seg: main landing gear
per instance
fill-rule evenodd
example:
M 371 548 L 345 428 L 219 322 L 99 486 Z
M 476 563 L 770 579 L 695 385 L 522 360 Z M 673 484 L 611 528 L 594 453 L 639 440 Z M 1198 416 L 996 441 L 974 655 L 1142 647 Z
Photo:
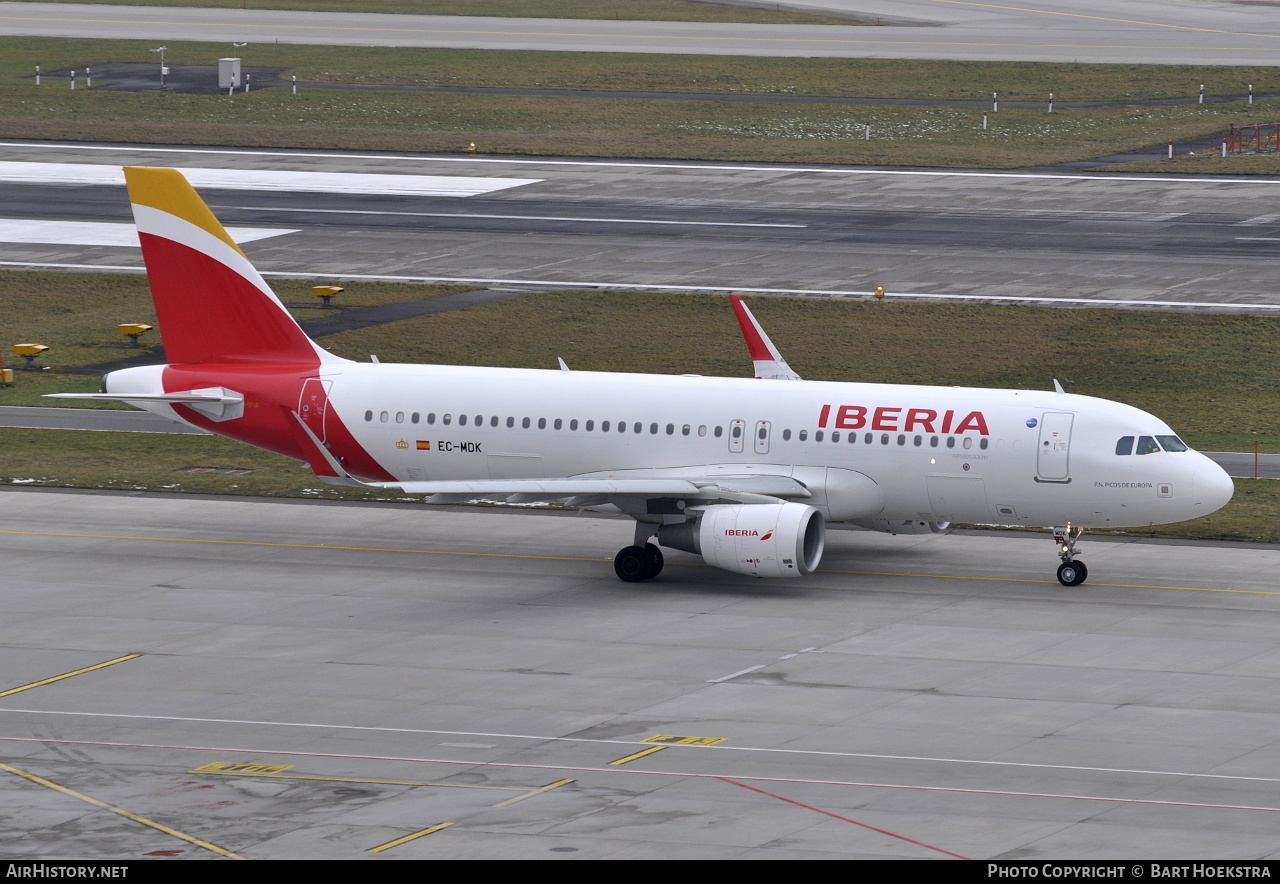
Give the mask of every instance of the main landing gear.
M 624 548 L 617 553 L 614 560 L 615 572 L 620 579 L 627 582 L 638 582 L 655 577 L 661 572 L 664 564 L 663 554 L 655 544 L 646 543 L 642 546 L 631 546 Z
M 1075 559 L 1075 545 L 1084 532 L 1084 528 L 1074 528 L 1069 521 L 1065 527 L 1057 527 L 1053 529 L 1055 542 L 1059 547 L 1059 553 L 1062 563 L 1058 568 L 1057 575 L 1059 582 L 1065 586 L 1076 586 L 1084 583 L 1088 574 L 1088 570 L 1084 563 Z

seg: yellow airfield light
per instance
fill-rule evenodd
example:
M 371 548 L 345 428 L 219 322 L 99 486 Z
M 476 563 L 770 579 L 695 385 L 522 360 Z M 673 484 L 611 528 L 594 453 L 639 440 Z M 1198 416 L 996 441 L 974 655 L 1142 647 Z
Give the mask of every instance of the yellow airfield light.
M 119 333 L 130 338 L 130 347 L 139 347 L 139 336 L 145 333 L 154 327 L 144 323 L 124 323 L 117 326 Z

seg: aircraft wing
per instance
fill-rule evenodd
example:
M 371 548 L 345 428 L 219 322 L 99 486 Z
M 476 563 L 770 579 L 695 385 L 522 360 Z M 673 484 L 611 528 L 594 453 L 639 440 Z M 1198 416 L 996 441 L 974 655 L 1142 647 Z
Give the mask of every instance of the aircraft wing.
M 760 474 L 701 476 L 663 476 L 658 470 L 642 477 L 599 474 L 565 478 L 527 479 L 453 480 L 367 483 L 351 476 L 323 445 L 295 411 L 281 407 L 291 419 L 293 433 L 318 478 L 330 484 L 399 490 L 408 494 L 428 495 L 427 503 L 457 503 L 480 499 L 516 503 L 564 500 L 570 506 L 597 506 L 611 503 L 626 511 L 635 511 L 636 503 L 657 498 L 668 498 L 705 503 L 724 501 L 743 503 L 777 503 L 780 499 L 807 498 L 812 494 L 803 483 L 789 476 Z
M 611 503 L 626 511 L 634 509 L 634 501 L 661 498 L 672 498 L 701 503 L 724 501 L 746 503 L 810 497 L 810 493 L 804 485 L 790 476 L 748 476 L 619 478 L 615 477 L 583 477 L 552 479 L 517 479 L 375 483 L 378 488 L 394 488 L 409 494 L 427 494 L 427 503 L 456 503 L 479 499 L 520 503 L 561 500 L 572 506 L 592 506 Z

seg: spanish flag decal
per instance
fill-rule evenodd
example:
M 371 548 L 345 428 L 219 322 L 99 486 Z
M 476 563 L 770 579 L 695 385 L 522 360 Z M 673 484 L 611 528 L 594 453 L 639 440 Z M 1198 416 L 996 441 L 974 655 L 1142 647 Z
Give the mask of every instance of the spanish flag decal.
M 417 440 L 416 445 L 417 450 L 431 450 L 431 445 L 430 441 Z

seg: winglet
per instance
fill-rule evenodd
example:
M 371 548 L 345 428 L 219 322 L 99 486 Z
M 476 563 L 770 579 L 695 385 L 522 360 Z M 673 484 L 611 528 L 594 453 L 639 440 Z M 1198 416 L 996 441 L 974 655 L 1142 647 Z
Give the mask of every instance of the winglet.
M 800 376 L 792 370 L 743 301 L 741 297 L 732 293 L 729 297 L 753 362 L 756 377 L 762 379 L 801 380 Z

